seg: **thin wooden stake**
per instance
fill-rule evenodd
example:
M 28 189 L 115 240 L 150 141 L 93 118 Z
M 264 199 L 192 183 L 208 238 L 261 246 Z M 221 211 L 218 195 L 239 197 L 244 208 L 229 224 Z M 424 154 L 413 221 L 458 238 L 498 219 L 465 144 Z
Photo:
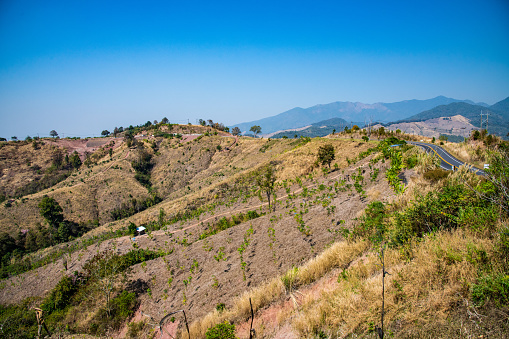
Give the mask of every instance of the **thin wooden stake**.
M 250 337 L 248 338 L 252 339 L 253 337 L 253 330 L 252 328 L 254 319 L 254 315 L 251 299 L 250 297 L 249 299 L 251 311 L 251 318 L 250 333 Z

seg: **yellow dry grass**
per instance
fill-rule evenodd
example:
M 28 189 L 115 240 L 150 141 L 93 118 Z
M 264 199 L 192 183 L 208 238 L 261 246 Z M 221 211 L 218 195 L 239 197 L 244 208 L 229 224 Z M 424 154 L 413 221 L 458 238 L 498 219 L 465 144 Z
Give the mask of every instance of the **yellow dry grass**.
M 367 194 L 369 201 L 375 201 L 380 199 L 381 193 L 379 189 L 375 188 L 370 188 L 367 192 Z
M 440 159 L 433 154 L 435 153 L 427 153 L 423 151 L 422 151 L 418 153 L 417 157 L 418 159 L 418 163 L 416 167 L 415 165 L 415 170 L 419 173 L 421 174 L 427 171 L 432 170 L 439 167 L 440 165 Z
M 403 325 L 424 323 L 431 316 L 438 322 L 445 321 L 448 313 L 456 301 L 460 300 L 468 291 L 468 286 L 475 280 L 477 273 L 474 263 L 469 259 L 476 250 L 485 250 L 489 254 L 494 247 L 489 239 L 480 239 L 475 235 L 460 229 L 449 233 L 445 232 L 427 237 L 420 243 L 411 244 L 412 252 L 410 256 L 404 256 L 400 250 L 386 250 L 385 255 L 385 266 L 391 275 L 386 277 L 385 306 L 385 324 L 398 320 Z M 342 337 L 355 332 L 366 333 L 372 324 L 379 324 L 381 311 L 382 276 L 378 256 L 372 252 L 367 258 L 346 270 L 345 278 L 340 280 L 332 291 L 325 292 L 319 297 L 307 298 L 301 308 L 292 321 L 293 327 L 304 337 L 309 337 L 322 330 L 338 329 L 334 334 Z

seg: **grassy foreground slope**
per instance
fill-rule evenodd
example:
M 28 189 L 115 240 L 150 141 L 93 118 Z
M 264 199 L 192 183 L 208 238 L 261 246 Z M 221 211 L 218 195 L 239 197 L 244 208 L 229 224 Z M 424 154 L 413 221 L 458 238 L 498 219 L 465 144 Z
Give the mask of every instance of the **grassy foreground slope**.
M 494 204 L 479 197 L 469 186 L 492 198 L 500 197 L 499 190 L 464 170 L 451 174 L 436 169 L 436 161 L 413 147 L 390 148 L 400 140 L 365 142 L 343 135 L 332 138 L 271 140 L 242 138 L 232 147 L 233 139 L 213 134 L 184 143 L 162 140 L 157 146 L 149 138 L 138 151 L 153 152 L 150 192 L 167 189 L 163 202 L 122 220 L 103 224 L 77 240 L 38 252 L 31 257 L 47 261 L 42 266 L 2 281 L 0 287 L 1 317 L 7 337 L 30 337 L 36 330 L 35 317 L 28 308 L 39 305 L 45 310 L 50 329 L 61 334 L 84 333 L 117 337 L 149 337 L 159 334 L 146 314 L 158 321 L 169 312 L 184 308 L 191 325 L 191 337 L 206 337 L 206 332 L 225 321 L 234 323 L 239 338 L 249 338 L 250 297 L 255 311 L 254 327 L 258 337 L 310 337 L 325 338 L 371 336 L 380 324 L 382 281 L 379 256 L 383 247 L 386 270 L 391 274 L 385 276 L 385 335 L 416 338 L 485 335 L 502 338 L 507 335 L 509 233 L 503 199 Z M 272 168 L 277 178 L 272 197 L 273 210 L 269 210 L 264 192 L 259 190 L 257 179 L 266 172 L 267 166 Z M 319 146 L 334 145 L 336 159 L 324 169 L 315 165 Z M 165 325 L 165 332 L 187 337 L 181 313 Z M 133 241 L 128 234 L 131 223 L 146 226 L 149 232 Z
M 300 338 L 373 337 L 381 326 L 382 302 L 382 258 L 387 273 L 385 277 L 384 315 L 385 335 L 398 338 L 507 337 L 509 332 L 509 274 L 508 256 L 509 252 L 508 201 L 502 189 L 508 185 L 507 145 L 499 144 L 497 150 L 485 150 L 494 174 L 502 174 L 502 186 L 498 186 L 463 169 L 453 174 L 434 169 L 425 157 L 420 157 L 417 172 L 404 192 L 390 203 L 374 202 L 369 204 L 364 214 L 346 236 L 344 241 L 337 242 L 314 259 L 246 293 L 226 312 L 212 312 L 192 325 L 193 336 L 203 337 L 208 328 L 226 320 L 236 322 L 238 337 L 247 337 L 249 333 L 249 297 L 253 300 L 256 312 L 254 326 L 259 335 L 270 337 Z

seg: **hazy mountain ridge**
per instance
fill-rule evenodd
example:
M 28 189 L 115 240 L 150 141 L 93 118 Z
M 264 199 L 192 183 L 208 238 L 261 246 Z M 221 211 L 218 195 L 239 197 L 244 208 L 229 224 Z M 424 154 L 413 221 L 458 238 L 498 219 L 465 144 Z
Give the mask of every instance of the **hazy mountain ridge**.
M 499 113 L 507 119 L 509 120 L 509 97 L 508 97 L 505 99 L 500 101 L 489 107 L 490 109 Z
M 339 118 L 334 118 L 326 120 L 315 123 L 308 127 L 303 129 L 298 129 L 282 131 L 278 133 L 272 135 L 271 138 L 281 138 L 285 136 L 289 138 L 295 137 L 295 135 L 304 137 L 322 137 L 327 135 L 333 132 L 334 130 L 338 132 L 344 129 L 345 126 L 350 126 L 351 123 L 343 119 Z M 362 128 L 361 123 L 352 123 L 358 125 Z
M 242 132 L 249 131 L 250 127 L 254 125 L 258 125 L 262 127 L 262 133 L 267 134 L 283 130 L 299 128 L 319 122 L 334 118 L 341 118 L 347 121 L 360 121 L 371 118 L 374 121 L 382 121 L 387 122 L 400 120 L 405 118 L 441 105 L 445 105 L 456 102 L 465 102 L 473 104 L 471 100 L 460 100 L 441 96 L 425 100 L 408 100 L 392 103 L 381 103 L 367 104 L 359 102 L 342 102 L 340 101 L 327 104 L 321 104 L 306 108 L 297 107 L 276 115 L 258 120 L 233 125 L 240 128 Z M 485 103 L 478 103 L 484 108 Z

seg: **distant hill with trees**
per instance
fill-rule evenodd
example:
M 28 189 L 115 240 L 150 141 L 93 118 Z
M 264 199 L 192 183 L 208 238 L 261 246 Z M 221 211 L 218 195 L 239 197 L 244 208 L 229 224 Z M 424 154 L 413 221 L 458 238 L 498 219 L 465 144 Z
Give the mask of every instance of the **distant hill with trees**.
M 457 102 L 438 106 L 405 119 L 396 122 L 394 123 L 405 122 L 417 122 L 442 117 L 451 117 L 457 115 L 461 115 L 470 120 L 471 124 L 477 127 L 481 128 L 481 112 L 488 115 L 489 132 L 501 136 L 506 136 L 509 131 L 509 98 L 507 98 L 491 106 L 487 107 L 478 105 L 474 105 L 464 102 Z

